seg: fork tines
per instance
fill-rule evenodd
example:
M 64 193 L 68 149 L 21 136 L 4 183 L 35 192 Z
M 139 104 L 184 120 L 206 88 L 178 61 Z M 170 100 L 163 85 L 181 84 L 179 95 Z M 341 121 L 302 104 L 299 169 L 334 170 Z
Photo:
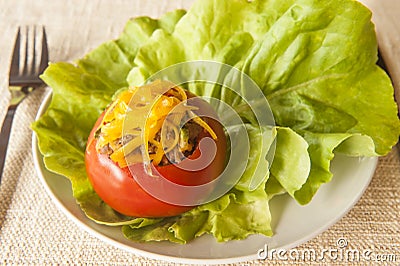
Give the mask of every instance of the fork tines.
M 18 77 L 18 79 L 10 79 L 10 85 L 33 84 L 40 84 L 43 82 L 37 78 L 44 70 L 47 66 L 48 62 L 48 51 L 46 34 L 44 26 L 39 27 L 37 26 L 28 26 L 24 27 L 19 27 L 18 30 L 11 62 L 10 72 L 10 76 Z M 36 60 L 39 58 L 40 56 L 40 60 Z

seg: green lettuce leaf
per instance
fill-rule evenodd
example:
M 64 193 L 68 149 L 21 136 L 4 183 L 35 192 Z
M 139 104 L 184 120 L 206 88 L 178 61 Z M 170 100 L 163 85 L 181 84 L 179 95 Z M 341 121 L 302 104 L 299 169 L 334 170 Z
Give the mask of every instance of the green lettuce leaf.
M 271 163 L 268 159 L 268 152 L 274 149 L 273 141 L 275 140 L 277 132 L 275 128 L 263 128 L 257 127 L 247 124 L 246 128 L 250 142 L 249 157 L 247 163 L 246 168 L 239 181 L 236 183 L 235 188 L 238 190 L 246 192 L 247 191 L 252 191 L 261 186 L 265 186 L 265 183 L 268 179 L 270 175 L 269 168 Z M 264 143 L 264 149 L 262 149 L 261 143 Z
M 308 150 L 311 162 L 311 167 L 309 175 L 306 181 L 301 188 L 295 191 L 294 196 L 297 201 L 303 205 L 309 203 L 321 185 L 330 181 L 332 177 L 332 174 L 330 170 L 330 163 L 334 156 L 334 151 L 340 151 L 345 154 L 353 156 L 377 156 L 377 154 L 374 150 L 374 145 L 373 141 L 369 136 L 361 135 L 357 135 L 349 133 L 334 133 L 330 134 L 322 133 L 315 133 L 305 132 L 304 137 L 309 145 Z
M 314 134 L 326 134 L 328 140 L 332 134 L 345 134 L 350 140 L 330 146 L 326 143 L 321 143 L 319 148 L 314 145 L 309 149 L 312 167 L 311 176 L 301 192 L 296 193 L 301 187 L 284 188 L 302 204 L 309 202 L 321 184 L 329 181 L 331 175 L 329 166 L 333 156 L 328 152 L 322 155 L 319 149 L 341 152 L 348 155 L 367 156 L 386 155 L 399 138 L 400 126 L 390 78 L 376 65 L 377 57 L 377 43 L 370 11 L 357 1 L 314 1 L 308 0 L 286 1 L 254 1 L 250 4 L 245 1 L 197 1 L 192 9 L 180 20 L 172 33 L 159 31 L 140 49 L 135 60 L 137 66 L 133 68 L 128 77 L 128 83 L 133 84 L 140 83 L 156 72 L 172 64 L 193 60 L 214 60 L 229 64 L 245 72 L 259 85 L 270 104 L 277 125 L 290 128 L 312 143 L 312 139 L 305 137 Z M 209 90 L 201 90 L 201 95 L 213 96 L 218 89 Z M 233 103 L 232 99 L 225 97 L 224 102 Z M 324 174 L 315 170 L 322 167 Z M 360 150 L 366 140 L 365 150 Z M 226 10 L 219 14 L 214 10 Z M 278 172 L 279 167 L 272 165 Z
M 197 2 L 179 22 L 172 34 L 159 29 L 139 51 L 135 59 L 136 65 L 128 77 L 128 82 L 132 85 L 139 84 L 158 71 L 176 63 L 194 60 L 214 60 L 232 65 L 244 71 L 260 86 L 269 101 L 278 125 L 290 127 L 298 132 L 305 131 L 324 133 L 359 133 L 370 136 L 374 141 L 377 153 L 384 156 L 396 142 L 400 127 L 396 112 L 396 105 L 393 99 L 393 89 L 387 75 L 375 64 L 377 60 L 377 44 L 370 11 L 357 2 L 348 0 L 320 1 L 301 0 L 295 1 L 252 1 L 251 4 L 245 1 L 210 1 Z M 215 12 L 215 10 L 225 10 L 225 12 Z
M 139 227 L 135 225 L 127 225 L 123 226 L 123 232 L 127 238 L 137 241 L 157 241 L 168 240 L 172 242 L 183 244 L 191 240 L 204 234 L 211 234 L 220 242 L 243 239 L 252 234 L 263 234 L 267 236 L 272 236 L 271 217 L 269 210 L 269 198 L 263 187 L 263 186 L 251 192 L 246 192 L 235 190 L 235 189 L 214 201 L 195 208 L 177 217 L 163 219 L 154 224 L 146 225 Z
M 289 128 L 277 128 L 276 149 L 271 169 L 271 173 L 285 190 L 293 197 L 296 191 L 300 189 L 307 180 L 310 170 L 310 158 L 307 150 L 308 144 L 302 137 Z

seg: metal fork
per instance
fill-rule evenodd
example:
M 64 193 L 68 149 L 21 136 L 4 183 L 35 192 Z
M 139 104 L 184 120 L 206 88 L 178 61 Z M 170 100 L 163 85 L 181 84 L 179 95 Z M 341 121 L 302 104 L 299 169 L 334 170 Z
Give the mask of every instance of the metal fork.
M 44 82 L 38 77 L 48 65 L 48 51 L 46 33 L 44 27 L 27 27 L 23 29 L 25 30 L 25 34 L 21 36 L 21 27 L 19 27 L 16 38 L 12 57 L 9 75 L 9 88 L 11 95 L 11 99 L 4 122 L 3 123 L 0 134 L 0 182 L 2 177 L 11 128 L 12 123 L 15 111 L 21 101 L 31 92 L 36 88 L 40 87 Z M 21 37 L 26 40 L 21 42 Z

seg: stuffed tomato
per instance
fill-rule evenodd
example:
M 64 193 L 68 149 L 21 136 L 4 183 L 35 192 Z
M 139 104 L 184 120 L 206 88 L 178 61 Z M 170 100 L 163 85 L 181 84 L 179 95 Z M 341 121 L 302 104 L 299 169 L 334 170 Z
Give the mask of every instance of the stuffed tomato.
M 216 120 L 217 116 L 212 107 L 205 101 L 178 86 L 173 86 L 170 82 L 158 81 L 144 86 L 126 89 L 118 93 L 114 100 L 100 116 L 94 126 L 89 136 L 85 154 L 85 161 L 88 177 L 94 189 L 103 201 L 116 211 L 125 215 L 139 217 L 162 217 L 175 216 L 195 207 L 168 203 L 154 196 L 146 190 L 137 182 L 137 178 L 164 178 L 173 183 L 184 186 L 197 186 L 206 184 L 214 180 L 223 172 L 226 159 L 227 140 L 222 125 Z M 210 157 L 207 153 L 207 146 L 200 148 L 200 143 L 206 138 L 213 141 L 211 146 L 215 151 Z M 188 197 L 188 194 L 162 189 L 161 193 L 174 193 L 174 197 Z M 189 169 L 191 161 L 203 167 Z M 157 171 L 147 171 L 147 164 Z

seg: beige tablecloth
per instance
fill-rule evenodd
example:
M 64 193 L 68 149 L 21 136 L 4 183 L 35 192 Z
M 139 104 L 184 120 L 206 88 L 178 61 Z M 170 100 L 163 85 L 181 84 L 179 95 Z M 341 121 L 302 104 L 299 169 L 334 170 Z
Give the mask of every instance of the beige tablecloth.
M 31 94 L 19 107 L 14 120 L 3 180 L 0 187 L 0 264 L 73 264 L 152 265 L 162 265 L 167 262 L 152 260 L 124 251 L 105 243 L 89 234 L 67 218 L 56 206 L 47 194 L 34 169 L 31 151 L 31 133 L 29 126 L 33 120 L 46 91 L 42 90 Z M 142 15 L 157 17 L 165 12 L 179 7 L 186 8 L 190 7 L 192 1 L 126 0 L 73 0 L 69 1 L 55 0 L 20 0 L 14 1 L 0 0 L 0 27 L 1 31 L 0 54 L 0 120 L 4 118 L 10 96 L 7 91 L 7 79 L 9 62 L 17 26 L 31 24 L 45 25 L 48 37 L 51 61 L 71 61 L 80 57 L 103 42 L 118 36 L 127 20 L 131 17 Z M 336 247 L 338 239 L 342 238 L 346 240 L 349 248 L 361 251 L 366 250 L 382 256 L 396 255 L 398 264 L 400 260 L 400 167 L 398 150 L 394 149 L 388 156 L 379 159 L 378 167 L 370 185 L 360 200 L 350 212 L 329 229 L 308 242 L 299 246 L 297 250 L 306 249 L 322 250 Z M 400 12 L 393 0 L 382 1 L 364 0 L 374 11 L 380 43 L 397 87 L 397 82 L 400 49 L 396 42 L 399 37 L 389 35 L 400 31 L 400 25 L 395 18 Z M 287 262 L 280 260 L 256 261 L 242 262 L 242 265 L 269 263 L 280 265 Z M 327 260 L 332 264 L 341 265 L 349 261 Z M 296 261 L 288 261 L 291 265 Z M 322 262 L 307 262 L 318 264 Z M 369 263 L 363 260 L 362 264 Z

